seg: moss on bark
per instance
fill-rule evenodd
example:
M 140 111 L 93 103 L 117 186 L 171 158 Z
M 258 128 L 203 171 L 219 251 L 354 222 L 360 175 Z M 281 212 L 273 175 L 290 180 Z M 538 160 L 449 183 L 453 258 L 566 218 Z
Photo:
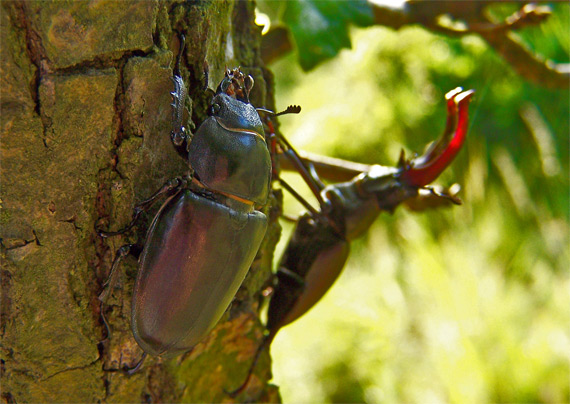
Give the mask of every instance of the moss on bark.
M 209 66 L 211 88 L 221 78 L 224 66 L 241 65 L 256 76 L 255 105 L 273 105 L 259 56 L 259 30 L 253 25 L 254 7 L 250 2 L 213 1 L 190 4 L 183 2 L 2 2 L 0 76 L 2 92 L 1 252 L 2 256 L 2 395 L 5 402 L 125 402 L 145 401 L 192 402 L 233 401 L 224 393 L 242 382 L 264 330 L 257 315 L 260 290 L 270 275 L 272 254 L 279 236 L 280 196 L 276 195 L 265 209 L 272 222 L 262 247 L 230 310 L 210 335 L 191 352 L 171 359 L 149 358 L 141 372 L 129 377 L 119 369 L 135 364 L 142 353 L 130 332 L 130 300 L 137 262 L 126 260 L 120 289 L 114 291 L 105 312 L 113 331 L 108 339 L 100 317 L 98 298 L 116 249 L 123 243 L 141 241 L 154 210 L 129 235 L 103 240 L 96 235 L 95 225 L 117 229 L 129 223 L 133 205 L 148 197 L 168 179 L 185 172 L 185 164 L 175 152 L 169 140 L 172 60 L 177 48 L 176 31 L 187 32 L 188 41 L 183 74 L 190 86 L 189 117 L 197 125 L 204 116 L 208 97 L 203 91 L 204 65 Z M 264 357 L 248 391 L 240 399 L 278 401 L 278 390 L 268 386 L 269 361 Z

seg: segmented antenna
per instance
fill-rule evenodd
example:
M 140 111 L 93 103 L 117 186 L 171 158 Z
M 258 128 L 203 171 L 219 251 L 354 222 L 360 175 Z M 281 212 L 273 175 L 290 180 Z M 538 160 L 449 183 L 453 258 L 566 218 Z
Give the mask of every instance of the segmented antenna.
M 301 109 L 301 107 L 297 105 L 289 105 L 285 110 L 278 113 L 276 113 L 273 111 L 263 108 L 256 108 L 257 112 L 262 112 L 275 117 L 282 115 L 289 114 L 296 114 L 300 113 Z
M 296 114 L 300 113 L 301 109 L 301 106 L 297 105 L 289 105 L 286 109 L 286 110 L 280 112 L 274 115 L 274 116 L 278 116 L 286 114 Z

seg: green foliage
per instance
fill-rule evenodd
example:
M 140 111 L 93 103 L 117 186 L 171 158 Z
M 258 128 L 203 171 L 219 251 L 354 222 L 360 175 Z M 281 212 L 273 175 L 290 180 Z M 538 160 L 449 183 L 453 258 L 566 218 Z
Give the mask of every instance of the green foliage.
M 281 118 L 282 131 L 297 148 L 358 161 L 394 165 L 401 147 L 417 152 L 442 132 L 445 120 L 444 93 L 458 85 L 478 90 L 470 109 L 470 129 L 467 144 L 450 168 L 436 182 L 446 185 L 456 182 L 462 185 L 463 206 L 414 214 L 402 208 L 379 219 L 365 239 L 356 242 L 344 274 L 323 300 L 300 320 L 282 330 L 273 344 L 274 374 L 286 402 L 569 402 L 570 364 L 569 192 L 569 90 L 548 90 L 524 81 L 477 35 L 453 40 L 412 27 L 396 32 L 380 27 L 352 31 L 354 47 L 309 73 L 301 73 L 292 55 L 272 66 L 276 77 L 278 106 L 301 104 L 301 115 Z M 520 33 L 530 47 L 559 62 L 568 63 L 569 33 L 568 4 L 556 6 L 554 14 L 546 24 Z M 284 200 L 287 213 L 294 214 L 303 209 L 291 199 Z M 303 183 L 293 175 L 285 178 L 299 190 Z M 498 8 L 495 12 L 508 14 L 510 9 Z
M 275 1 L 261 1 L 259 7 L 273 17 L 272 22 L 280 21 L 289 28 L 297 46 L 300 66 L 306 71 L 311 70 L 318 64 L 337 55 L 342 48 L 351 48 L 351 43 L 348 30 L 349 23 L 362 27 L 370 26 L 373 22 L 372 10 L 365 0 L 345 1 L 300 0 L 281 2 L 277 6 Z

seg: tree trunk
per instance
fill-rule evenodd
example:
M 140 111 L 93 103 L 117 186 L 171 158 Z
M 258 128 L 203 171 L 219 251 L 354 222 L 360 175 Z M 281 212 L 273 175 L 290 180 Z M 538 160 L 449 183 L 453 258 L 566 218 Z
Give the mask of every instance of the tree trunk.
M 133 206 L 155 192 L 166 180 L 185 173 L 187 168 L 170 143 L 171 102 L 173 57 L 179 49 L 176 31 L 187 34 L 182 73 L 189 88 L 188 113 L 196 127 L 205 117 L 211 94 L 204 91 L 206 77 L 210 88 L 214 88 L 223 76 L 225 66 L 239 65 L 256 79 L 251 103 L 272 108 L 272 75 L 262 67 L 259 50 L 260 30 L 254 24 L 254 5 L 250 2 L 162 2 L 154 1 L 134 2 L 120 1 L 64 2 L 2 2 L 1 18 L 2 162 L 1 218 L 2 288 L 2 397 L 5 402 L 206 402 L 233 401 L 223 390 L 233 390 L 243 381 L 264 329 L 257 315 L 261 290 L 270 276 L 272 254 L 279 235 L 280 195 L 273 195 L 265 210 L 271 223 L 261 249 L 232 306 L 209 336 L 189 353 L 173 358 L 148 358 L 139 372 L 129 376 L 120 369 L 136 364 L 142 354 L 130 331 L 130 300 L 137 269 L 136 259 L 123 260 L 120 289 L 116 289 L 103 309 L 113 333 L 107 336 L 98 299 L 117 248 L 124 244 L 144 241 L 145 232 L 158 206 L 143 218 L 139 226 L 124 236 L 102 239 L 96 234 L 95 226 L 117 230 L 130 222 Z M 248 387 L 247 398 L 256 401 L 280 401 L 277 388 L 266 384 L 271 375 L 268 355 L 264 354 Z M 230 248 L 212 245 L 212 249 Z

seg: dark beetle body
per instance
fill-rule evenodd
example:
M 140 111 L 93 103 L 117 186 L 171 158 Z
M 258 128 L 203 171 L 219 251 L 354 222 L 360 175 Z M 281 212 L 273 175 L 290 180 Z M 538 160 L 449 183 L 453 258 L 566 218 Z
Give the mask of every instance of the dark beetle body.
M 271 161 L 268 149 L 264 139 L 264 133 L 262 123 L 256 110 L 251 104 L 247 104 L 222 93 L 213 98 L 212 104 L 218 106 L 216 114 L 204 121 L 193 138 L 189 146 L 189 162 L 200 181 L 210 189 L 242 198 L 260 205 L 266 204 L 270 185 L 271 175 Z
M 424 187 L 435 179 L 451 162 L 460 149 L 465 138 L 468 126 L 468 105 L 473 92 L 457 88 L 446 94 L 448 118 L 443 136 L 421 157 L 408 161 L 402 155 L 397 168 L 384 167 L 377 165 L 371 166 L 368 172 L 363 172 L 350 181 L 331 185 L 323 188 L 320 193 L 322 206 L 319 213 L 307 213 L 300 218 L 279 265 L 276 285 L 269 305 L 268 318 L 269 341 L 273 338 L 279 329 L 303 315 L 327 292 L 341 273 L 349 254 L 349 243 L 367 232 L 371 225 L 382 211 L 392 211 L 402 202 L 417 196 Z M 425 188 L 434 198 L 460 203 L 454 196 Z M 320 183 L 317 173 L 313 173 L 315 183 Z
M 264 236 L 267 226 L 266 216 L 258 211 L 246 212 L 233 209 L 199 195 L 188 189 L 183 189 L 166 201 L 152 222 L 140 260 L 140 266 L 133 297 L 132 316 L 132 327 L 135 338 L 144 351 L 154 355 L 159 355 L 165 352 L 176 353 L 189 350 L 195 345 L 215 326 L 235 295 L 244 278 Z
M 266 205 L 270 187 L 272 166 L 261 121 L 256 110 L 249 102 L 248 96 L 253 84 L 253 78 L 243 75 L 239 69 L 228 70 L 212 101 L 210 117 L 205 120 L 193 136 L 187 133 L 182 123 L 186 89 L 179 70 L 180 55 L 174 73 L 173 129 L 170 135 L 174 145 L 187 160 L 190 170 L 188 176 L 170 180 L 152 197 L 136 207 L 133 221 L 124 231 L 101 234 L 105 236 L 119 234 L 131 228 L 142 211 L 148 210 L 159 197 L 168 196 L 152 221 L 139 257 L 139 269 L 133 294 L 132 315 L 132 329 L 136 341 L 145 352 L 153 355 L 176 354 L 189 350 L 204 338 L 217 323 L 233 299 L 255 257 L 267 229 L 267 217 L 254 207 Z M 132 246 L 128 245 L 122 248 L 114 261 L 110 277 L 111 281 L 120 260 Z M 100 297 L 103 302 L 109 294 L 106 290 Z
M 273 332 L 294 321 L 311 308 L 324 294 L 332 285 L 342 271 L 349 253 L 349 243 L 341 238 L 329 227 L 317 223 L 308 215 L 304 215 L 299 220 L 294 233 L 281 260 L 277 275 L 277 283 L 268 310 L 267 329 Z M 321 267 L 325 271 L 320 271 Z
M 371 181 L 379 176 L 384 177 L 389 171 L 373 169 L 369 174 L 357 176 L 353 181 L 328 186 L 321 193 L 323 199 L 330 207 L 329 216 L 336 218 L 335 227 L 324 217 L 313 217 L 310 213 L 300 217 L 287 247 L 281 259 L 277 274 L 277 283 L 269 305 L 267 329 L 274 334 L 282 327 L 294 321 L 304 314 L 318 302 L 330 288 L 341 273 L 350 252 L 350 242 L 364 234 L 382 211 L 376 193 L 364 194 L 358 191 L 364 181 Z M 394 184 L 386 183 L 387 189 Z
M 212 115 L 203 122 L 187 147 L 189 164 L 200 187 L 183 188 L 165 202 L 156 216 L 148 232 L 144 249 L 140 258 L 140 267 L 133 296 L 132 327 L 135 338 L 144 351 L 154 355 L 187 351 L 200 341 L 216 325 L 238 290 L 258 250 L 267 228 L 267 218 L 262 212 L 254 210 L 254 204 L 265 205 L 268 196 L 271 176 L 271 162 L 260 118 L 253 105 L 219 92 L 212 100 Z

